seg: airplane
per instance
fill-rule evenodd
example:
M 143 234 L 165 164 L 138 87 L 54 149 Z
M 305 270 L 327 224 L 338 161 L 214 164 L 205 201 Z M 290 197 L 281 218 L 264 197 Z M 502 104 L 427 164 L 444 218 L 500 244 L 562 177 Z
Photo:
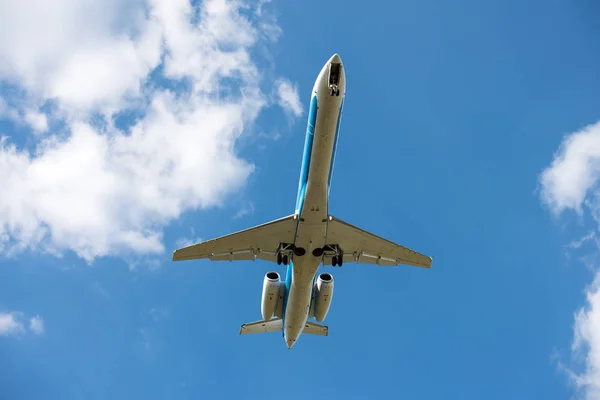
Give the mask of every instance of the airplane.
M 328 337 L 328 327 L 308 320 L 312 318 L 321 323 L 328 314 L 333 295 L 334 281 L 332 274 L 325 272 L 316 275 L 320 265 L 341 267 L 347 263 L 372 264 L 380 266 L 397 266 L 401 264 L 426 268 L 431 268 L 432 258 L 384 239 L 350 224 L 329 214 L 328 200 L 346 89 L 346 79 L 343 62 L 337 52 L 323 66 L 313 86 L 310 103 L 295 211 L 290 215 L 258 226 L 175 250 L 173 254 L 173 261 L 207 259 L 212 261 L 265 260 L 288 266 L 284 282 L 277 271 L 267 272 L 263 280 L 261 307 L 262 320 L 241 325 L 240 334 L 247 334 L 282 331 L 287 348 L 291 349 L 302 333 Z

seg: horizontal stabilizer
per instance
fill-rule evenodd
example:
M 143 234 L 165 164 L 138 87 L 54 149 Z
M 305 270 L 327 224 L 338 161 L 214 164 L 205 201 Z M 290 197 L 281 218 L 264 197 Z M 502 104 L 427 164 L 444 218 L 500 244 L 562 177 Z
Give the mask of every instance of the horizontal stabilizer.
M 305 328 L 304 327 L 303 333 L 321 336 L 328 336 L 328 327 L 326 326 L 311 322 L 306 321 Z
M 271 332 L 276 332 L 282 330 L 282 318 L 276 318 L 268 321 L 264 320 L 243 324 L 240 329 L 240 335 L 245 334 L 249 334 Z

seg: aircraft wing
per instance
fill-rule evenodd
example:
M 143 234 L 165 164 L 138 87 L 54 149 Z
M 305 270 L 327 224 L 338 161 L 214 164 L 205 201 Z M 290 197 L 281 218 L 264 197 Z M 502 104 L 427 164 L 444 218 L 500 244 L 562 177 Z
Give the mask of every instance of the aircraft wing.
M 173 261 L 200 259 L 208 258 L 212 261 L 256 260 L 255 258 L 276 262 L 276 252 L 280 243 L 293 243 L 295 235 L 297 222 L 295 215 L 286 217 L 251 228 L 179 249 L 173 253 Z
M 354 262 L 368 264 L 374 264 L 382 266 L 396 266 L 401 264 L 426 268 L 430 268 L 432 264 L 432 258 L 382 238 L 345 222 L 329 215 L 328 223 L 327 242 L 328 245 L 336 245 L 343 251 L 344 257 L 343 262 Z M 331 265 L 332 254 L 325 254 L 323 261 L 324 265 Z

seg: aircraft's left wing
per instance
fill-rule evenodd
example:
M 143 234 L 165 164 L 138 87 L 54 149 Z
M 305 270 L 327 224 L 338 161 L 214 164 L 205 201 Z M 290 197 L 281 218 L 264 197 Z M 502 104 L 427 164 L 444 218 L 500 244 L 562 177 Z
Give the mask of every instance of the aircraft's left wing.
M 296 215 L 292 215 L 238 232 L 176 250 L 173 254 L 173 261 L 200 259 L 207 258 L 213 261 L 255 260 L 257 258 L 275 262 L 277 249 L 281 243 L 293 243 L 297 224 Z
M 329 215 L 328 221 L 327 244 L 339 247 L 343 253 L 343 262 L 353 262 L 369 264 L 374 264 L 382 266 L 396 266 L 401 264 L 426 268 L 430 268 L 432 264 L 432 258 L 400 245 L 380 237 Z M 323 260 L 324 265 L 332 265 L 332 254 L 325 254 Z

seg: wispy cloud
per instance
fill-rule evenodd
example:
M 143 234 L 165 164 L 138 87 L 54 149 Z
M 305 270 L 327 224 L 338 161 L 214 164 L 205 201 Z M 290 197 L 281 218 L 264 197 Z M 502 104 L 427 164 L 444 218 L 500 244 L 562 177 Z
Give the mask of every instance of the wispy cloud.
M 36 334 L 40 335 L 45 332 L 44 331 L 44 322 L 42 318 L 38 315 L 36 316 L 31 318 L 29 322 L 29 327 L 32 332 Z
M 297 87 L 290 82 L 289 80 L 285 79 L 280 79 L 275 82 L 277 93 L 277 99 L 278 103 L 283 109 L 297 117 L 301 116 L 303 112 L 303 108 L 299 98 Z
M 253 214 L 255 210 L 254 205 L 252 202 L 248 202 L 245 206 L 240 209 L 234 216 L 233 219 L 238 219 L 243 217 L 247 215 L 251 215 Z
M 9 313 L 3 312 L 0 315 L 0 335 L 12 335 L 20 333 L 24 331 L 24 327 L 22 323 L 18 319 L 18 314 L 13 312 Z
M 148 318 L 154 322 L 157 322 L 168 317 L 169 315 L 169 310 L 168 308 L 164 306 L 159 306 L 161 307 L 155 307 L 151 308 L 144 313 L 143 312 L 143 317 L 147 319 Z
M 110 294 L 103 285 L 96 281 L 94 282 L 93 282 L 91 286 L 92 288 L 92 292 L 98 296 L 106 299 L 110 298 Z
M 197 236 L 193 227 L 190 227 L 190 232 L 189 236 L 185 237 L 181 237 L 177 239 L 175 244 L 177 248 L 187 247 L 200 242 L 202 241 L 202 238 L 201 238 Z
M 277 38 L 275 20 L 262 2 L 256 7 L 229 0 L 206 0 L 200 3 L 187 1 L 151 0 L 135 2 L 58 0 L 51 3 L 26 0 L 6 3 L 0 16 L 0 46 L 3 61 L 0 67 L 0 79 L 18 88 L 19 98 L 10 93 L 1 93 L 0 118 L 17 118 L 43 135 L 31 135 L 35 150 L 22 150 L 0 132 L 0 184 L 4 189 L 0 201 L 0 245 L 12 254 L 28 249 L 40 249 L 58 255 L 69 249 L 90 263 L 99 256 L 160 254 L 164 252 L 162 228 L 184 212 L 218 205 L 243 185 L 254 170 L 252 163 L 241 158 L 235 148 L 238 138 L 252 126 L 258 115 L 268 104 L 270 88 L 265 92 L 260 88 L 269 77 L 262 75 L 256 47 Z M 276 85 L 281 105 L 298 116 L 302 111 L 294 85 L 283 78 Z M 133 115 L 124 119 L 119 115 Z
M 568 247 L 572 249 L 578 249 L 582 247 L 583 245 L 592 241 L 596 238 L 596 231 L 592 231 L 590 232 L 584 236 L 578 239 L 574 240 L 568 244 Z
M 561 369 L 565 371 L 580 393 L 587 399 L 600 399 L 600 268 L 599 259 L 600 249 L 596 240 L 600 224 L 600 192 L 597 188 L 597 184 L 600 179 L 600 122 L 567 136 L 561 145 L 550 166 L 543 171 L 540 177 L 541 191 L 541 199 L 556 216 L 567 210 L 575 211 L 580 217 L 590 216 L 596 222 L 596 228 L 582 237 L 571 242 L 568 247 L 573 250 L 582 249 L 587 243 L 592 243 L 596 246 L 579 259 L 594 271 L 595 277 L 593 281 L 586 289 L 586 304 L 575 313 L 573 344 L 571 348 L 576 365 L 571 368 L 561 363 Z M 584 365 L 581 372 L 574 372 L 580 364 Z
M 18 335 L 26 332 L 26 320 L 22 312 L 14 311 L 12 312 L 0 312 L 0 336 Z M 33 334 L 41 335 L 44 331 L 44 323 L 42 317 L 37 315 L 29 319 L 29 329 Z

